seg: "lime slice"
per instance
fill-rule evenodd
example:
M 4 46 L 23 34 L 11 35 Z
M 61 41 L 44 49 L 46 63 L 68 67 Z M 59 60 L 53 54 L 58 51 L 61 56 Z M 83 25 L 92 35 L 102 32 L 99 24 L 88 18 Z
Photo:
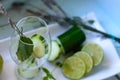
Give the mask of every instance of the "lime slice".
M 84 62 L 86 66 L 86 72 L 84 73 L 89 73 L 92 69 L 93 65 L 93 61 L 91 56 L 87 53 L 82 51 L 80 51 L 74 54 L 74 56 L 76 56 L 82 59 Z
M 0 74 L 2 72 L 3 64 L 3 59 L 1 55 L 0 56 Z
M 92 56 L 94 66 L 96 66 L 100 64 L 103 58 L 103 50 L 102 49 L 98 44 L 94 43 L 87 43 L 87 44 L 83 46 L 82 51 L 84 51 L 91 55 L 91 58 Z
M 83 77 L 85 73 L 86 69 L 86 66 L 83 60 L 78 57 L 74 56 L 67 58 L 64 62 L 62 67 L 62 71 L 65 76 L 72 79 L 79 79 Z

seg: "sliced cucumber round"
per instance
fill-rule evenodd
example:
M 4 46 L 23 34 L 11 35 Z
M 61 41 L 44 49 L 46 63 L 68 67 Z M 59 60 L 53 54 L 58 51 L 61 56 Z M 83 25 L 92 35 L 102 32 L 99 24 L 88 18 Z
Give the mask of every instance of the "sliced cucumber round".
M 36 34 L 32 36 L 31 39 L 32 40 L 34 45 L 33 52 L 34 56 L 38 58 L 40 58 L 44 56 L 47 50 L 47 45 L 45 39 L 45 38 L 38 34 Z
M 52 44 L 51 52 L 48 58 L 48 61 L 53 61 L 59 58 L 60 56 L 63 52 L 62 48 L 60 47 L 62 47 L 56 40 L 52 40 L 51 46 Z

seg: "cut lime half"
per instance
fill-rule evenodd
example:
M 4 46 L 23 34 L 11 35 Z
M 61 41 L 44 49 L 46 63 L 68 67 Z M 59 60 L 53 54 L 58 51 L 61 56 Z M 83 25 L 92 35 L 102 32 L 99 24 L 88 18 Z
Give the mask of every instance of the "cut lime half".
M 72 56 L 68 58 L 64 61 L 62 68 L 62 71 L 65 76 L 69 78 L 74 80 L 82 78 L 84 76 L 86 69 L 85 63 L 84 62 L 81 58 L 74 56 Z
M 82 51 L 84 51 L 88 53 L 89 55 L 90 53 L 90 57 L 91 56 L 93 60 L 94 66 L 96 66 L 100 64 L 103 58 L 103 50 L 102 49 L 98 44 L 94 43 L 87 43 L 87 44 L 83 46 Z
M 84 61 L 84 62 L 86 66 L 86 73 L 85 71 L 86 74 L 90 72 L 91 71 L 93 66 L 93 62 L 92 58 L 88 53 L 81 51 L 77 52 L 73 55 L 80 58 Z

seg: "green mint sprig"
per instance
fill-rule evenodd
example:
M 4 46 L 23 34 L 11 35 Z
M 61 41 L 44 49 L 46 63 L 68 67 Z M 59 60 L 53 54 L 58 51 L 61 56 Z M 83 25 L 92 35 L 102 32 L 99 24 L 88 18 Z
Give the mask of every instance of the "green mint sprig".
M 1 3 L 0 4 L 0 13 L 6 16 L 7 18 L 8 16 L 8 21 L 11 27 L 16 31 L 17 31 L 18 35 L 19 33 L 20 39 L 18 44 L 18 48 L 16 53 L 19 60 L 22 61 L 26 60 L 27 59 L 32 55 L 33 49 L 33 44 L 32 40 L 24 35 L 23 36 L 22 30 L 20 31 L 19 29 L 13 22 L 7 13 L 6 9 L 5 9 Z M 31 45 L 26 45 L 26 44 L 30 44 Z
M 22 31 L 20 31 L 18 27 L 14 24 L 10 18 L 8 18 L 8 21 L 11 26 L 14 30 L 16 30 L 20 37 L 19 43 L 18 44 L 18 48 L 16 53 L 19 60 L 22 61 L 26 60 L 27 59 L 32 55 L 33 49 L 33 44 L 32 40 L 24 35 Z
M 47 68 L 43 67 L 42 69 L 46 74 L 46 76 L 44 76 L 43 80 L 56 80 L 52 74 L 51 75 L 51 71 L 50 73 L 49 70 Z
M 63 63 L 61 62 L 56 62 L 56 66 L 60 67 L 60 69 L 63 65 Z

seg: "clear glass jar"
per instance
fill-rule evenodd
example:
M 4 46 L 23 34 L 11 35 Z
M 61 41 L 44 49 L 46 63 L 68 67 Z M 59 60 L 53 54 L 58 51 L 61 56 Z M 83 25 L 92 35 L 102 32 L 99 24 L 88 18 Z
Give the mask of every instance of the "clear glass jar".
M 49 30 L 45 21 L 38 17 L 34 16 L 29 16 L 24 18 L 23 18 L 19 21 L 18 22 L 16 26 L 20 31 L 21 32 L 22 32 L 24 36 L 30 39 L 34 43 L 28 43 L 25 41 L 24 43 L 24 39 L 21 39 L 21 38 L 17 31 L 15 30 L 11 37 L 10 49 L 10 53 L 12 58 L 17 65 L 18 65 L 16 69 L 16 75 L 19 80 L 37 80 L 38 76 L 40 80 L 40 70 L 43 64 L 47 61 L 47 57 L 48 57 L 51 50 L 51 39 L 50 35 Z M 40 44 L 39 42 L 39 37 L 38 39 L 38 43 L 37 40 L 32 40 L 33 34 L 34 35 L 36 34 L 42 37 Z M 45 54 L 41 56 L 39 56 L 42 52 Z M 41 49 L 42 51 L 40 51 Z

